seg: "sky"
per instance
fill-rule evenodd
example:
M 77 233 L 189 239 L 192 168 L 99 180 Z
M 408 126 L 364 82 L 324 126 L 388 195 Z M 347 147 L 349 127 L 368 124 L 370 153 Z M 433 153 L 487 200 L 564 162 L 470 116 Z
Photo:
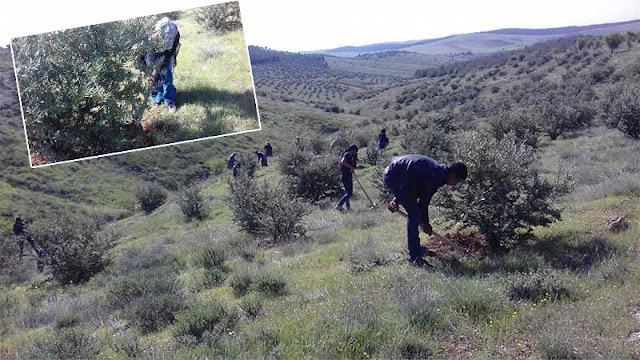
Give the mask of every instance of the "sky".
M 423 0 L 414 1 L 404 0 L 382 1 L 327 0 L 317 1 L 290 0 L 239 0 L 247 44 L 294 52 L 327 49 L 351 45 L 355 46 L 384 42 L 430 39 L 451 35 L 493 30 L 504 28 L 545 28 L 599 24 L 640 19 L 640 0 L 541 0 L 524 2 L 515 0 Z M 164 12 L 186 9 L 223 2 L 223 0 L 182 0 L 178 1 L 156 0 L 152 2 L 135 0 L 111 0 L 107 2 L 78 2 L 74 0 L 41 1 L 35 0 L 10 0 L 9 4 L 3 4 L 3 18 L 0 22 L 0 46 L 9 44 L 11 38 Z

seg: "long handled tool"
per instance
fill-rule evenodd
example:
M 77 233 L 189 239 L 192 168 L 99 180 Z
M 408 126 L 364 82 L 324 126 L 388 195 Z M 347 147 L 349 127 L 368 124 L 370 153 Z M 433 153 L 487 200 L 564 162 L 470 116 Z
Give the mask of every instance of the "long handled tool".
M 371 205 L 371 208 L 369 209 L 373 209 L 377 206 L 376 205 L 371 199 L 369 196 L 361 183 L 355 173 L 353 173 L 353 175 L 360 187 L 364 193 L 366 197 L 369 201 Z
M 432 230 L 432 233 L 434 237 L 450 246 L 456 251 L 463 255 L 464 256 L 469 256 L 468 252 L 452 241 Z M 408 215 L 403 211 L 399 209 L 395 211 L 394 212 L 398 213 L 408 219 Z

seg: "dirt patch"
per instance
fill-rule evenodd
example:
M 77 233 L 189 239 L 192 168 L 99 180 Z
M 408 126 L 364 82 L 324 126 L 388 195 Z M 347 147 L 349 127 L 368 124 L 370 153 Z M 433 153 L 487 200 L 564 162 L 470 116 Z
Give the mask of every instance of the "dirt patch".
M 448 233 L 442 235 L 458 245 L 470 255 L 476 257 L 484 257 L 488 252 L 488 246 L 484 236 L 481 234 L 476 232 L 474 233 Z M 434 237 L 431 237 L 425 244 L 428 249 L 434 252 L 438 255 L 444 255 L 456 252 L 448 245 L 438 240 Z

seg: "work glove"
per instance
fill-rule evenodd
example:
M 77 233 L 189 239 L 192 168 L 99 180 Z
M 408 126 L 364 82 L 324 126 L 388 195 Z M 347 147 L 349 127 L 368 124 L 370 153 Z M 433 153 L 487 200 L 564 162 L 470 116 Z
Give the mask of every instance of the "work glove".
M 431 235 L 433 234 L 433 230 L 432 226 L 428 223 L 422 223 L 422 228 L 425 233 L 429 235 Z
M 393 213 L 399 210 L 399 206 L 397 202 L 394 197 L 394 199 L 389 203 L 388 208 L 388 210 Z

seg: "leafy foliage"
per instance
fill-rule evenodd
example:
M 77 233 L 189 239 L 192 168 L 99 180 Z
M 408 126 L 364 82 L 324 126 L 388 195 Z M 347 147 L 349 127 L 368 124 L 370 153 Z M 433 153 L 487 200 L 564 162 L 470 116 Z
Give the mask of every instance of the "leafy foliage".
M 546 226 L 559 219 L 562 212 L 552 206 L 551 201 L 570 190 L 568 174 L 559 172 L 556 183 L 552 184 L 540 176 L 535 166 L 539 159 L 535 150 L 521 141 L 512 132 L 500 140 L 476 133 L 471 133 L 459 142 L 455 151 L 458 160 L 466 164 L 469 170 L 469 178 L 454 188 L 444 187 L 439 193 L 437 202 L 446 218 L 462 223 L 464 227 L 476 226 L 486 238 L 493 251 L 500 251 L 508 243 L 518 243 L 514 237 L 519 229 L 531 231 L 533 226 Z
M 239 225 L 243 230 L 255 235 L 266 236 L 277 242 L 291 239 L 294 234 L 304 235 L 305 231 L 301 221 L 309 212 L 308 206 L 301 200 L 296 198 L 292 199 L 283 184 L 272 186 L 265 182 L 259 183 L 255 180 L 246 176 L 241 176 L 230 181 L 230 192 L 227 199 L 233 213 L 233 221 Z
M 236 1 L 232 2 L 224 3 L 199 8 L 196 13 L 197 21 L 205 28 L 222 32 L 230 31 L 242 27 L 239 3 Z
M 135 194 L 135 196 L 142 210 L 148 214 L 152 212 L 157 208 L 164 204 L 167 198 L 167 192 L 160 186 L 155 184 L 151 184 L 145 188 L 138 189 Z
M 279 169 L 286 177 L 286 186 L 292 195 L 316 202 L 326 198 L 335 198 L 342 192 L 342 186 L 339 180 L 337 162 L 335 158 L 330 156 L 322 157 L 315 157 L 310 153 L 297 150 L 292 151 L 281 154 Z
M 182 189 L 179 194 L 178 203 L 183 214 L 189 221 L 195 220 L 204 220 L 208 215 L 208 206 L 202 193 L 202 189 L 196 184 L 193 184 Z
M 142 69 L 137 62 L 138 57 L 154 45 L 148 40 L 149 32 L 153 27 L 154 17 L 140 18 L 36 35 L 15 39 L 13 43 L 16 63 L 16 70 L 25 113 L 25 123 L 31 152 L 37 152 L 48 160 L 58 161 L 125 150 L 144 145 L 145 141 L 138 122 L 147 103 L 147 86 Z
M 178 337 L 183 336 L 193 336 L 197 339 L 201 339 L 206 332 L 220 333 L 233 328 L 238 321 L 239 315 L 234 309 L 227 308 L 224 304 L 217 302 L 206 304 L 196 304 L 191 306 L 187 309 L 176 316 L 176 322 L 172 331 L 174 336 Z
M 640 85 L 636 84 L 622 84 L 607 89 L 603 98 L 600 103 L 603 121 L 607 127 L 618 129 L 626 135 L 634 139 L 640 139 Z
M 111 261 L 108 252 L 114 246 L 114 239 L 109 235 L 98 234 L 98 224 L 92 219 L 87 217 L 75 216 L 68 214 L 62 214 L 48 223 L 42 224 L 34 224 L 33 237 L 47 249 L 47 254 L 45 260 L 46 265 L 50 267 L 54 279 L 63 284 L 77 284 L 88 280 L 93 276 L 103 270 Z

